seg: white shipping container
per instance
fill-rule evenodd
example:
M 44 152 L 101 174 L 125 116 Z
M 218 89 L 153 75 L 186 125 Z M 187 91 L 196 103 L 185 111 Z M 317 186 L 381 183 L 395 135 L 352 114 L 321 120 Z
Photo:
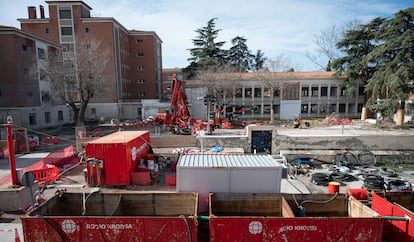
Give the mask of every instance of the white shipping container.
M 208 212 L 208 193 L 213 192 L 248 193 L 280 193 L 283 166 L 275 160 L 269 155 L 237 155 L 233 154 L 229 155 L 211 154 L 187 154 L 181 156 L 177 164 L 177 182 L 176 188 L 177 192 L 199 192 L 199 208 L 200 212 Z

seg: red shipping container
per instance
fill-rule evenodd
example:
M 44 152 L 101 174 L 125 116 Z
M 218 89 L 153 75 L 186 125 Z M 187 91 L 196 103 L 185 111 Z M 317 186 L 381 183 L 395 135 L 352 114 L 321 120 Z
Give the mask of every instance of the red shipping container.
M 102 164 L 100 172 L 99 171 L 101 185 L 131 185 L 131 174 L 138 166 L 139 160 L 149 153 L 150 145 L 150 131 L 120 131 L 89 142 L 86 145 L 86 154 L 87 158 L 94 158 L 98 160 L 102 160 Z M 90 174 L 88 169 L 88 177 L 94 174 Z

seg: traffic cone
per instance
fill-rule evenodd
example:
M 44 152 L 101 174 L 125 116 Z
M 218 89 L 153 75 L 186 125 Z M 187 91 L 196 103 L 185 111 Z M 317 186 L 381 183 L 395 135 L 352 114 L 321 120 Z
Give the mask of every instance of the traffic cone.
M 15 242 L 21 242 L 17 228 L 15 228 Z

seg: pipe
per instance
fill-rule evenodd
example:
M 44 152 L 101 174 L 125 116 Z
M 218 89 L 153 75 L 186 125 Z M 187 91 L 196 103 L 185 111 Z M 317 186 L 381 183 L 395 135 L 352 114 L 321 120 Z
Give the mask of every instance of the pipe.
M 6 125 L 7 131 L 7 139 L 9 155 L 9 162 L 11 177 L 12 181 L 12 185 L 15 186 L 18 184 L 17 178 L 16 165 L 14 150 L 14 144 L 12 129 L 12 120 L 10 116 L 8 116 L 7 120 L 8 124 Z
M 200 221 L 209 221 L 209 216 L 201 215 L 200 215 L 196 218 Z
M 410 221 L 410 218 L 406 217 L 402 217 L 390 216 L 383 216 L 383 218 L 387 220 L 402 221 Z

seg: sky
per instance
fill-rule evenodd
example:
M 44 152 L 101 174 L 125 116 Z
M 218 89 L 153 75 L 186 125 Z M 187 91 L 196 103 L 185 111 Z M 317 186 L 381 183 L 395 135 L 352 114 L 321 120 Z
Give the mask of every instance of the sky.
M 190 64 L 187 59 L 191 57 L 189 49 L 194 47 L 192 40 L 197 37 L 196 30 L 205 27 L 210 19 L 215 18 L 216 29 L 220 30 L 217 40 L 226 42 L 223 48 L 227 49 L 231 48 L 231 39 L 237 36 L 241 36 L 247 39 L 246 44 L 254 55 L 260 49 L 269 59 L 276 59 L 281 56 L 297 71 L 317 71 L 321 69 L 306 57 L 306 52 L 317 57 L 316 37 L 326 30 L 334 26 L 339 28 L 350 22 L 355 20 L 366 23 L 377 17 L 391 18 L 398 11 L 414 6 L 414 0 L 258 0 L 252 1 L 236 0 L 106 0 L 84 0 L 92 9 L 91 14 L 95 17 L 113 17 L 127 29 L 132 30 L 154 31 L 163 41 L 162 48 L 163 68 L 184 68 Z M 27 6 L 36 6 L 39 18 L 39 5 L 44 5 L 46 17 L 49 17 L 47 2 L 40 0 L 0 0 L 0 24 L 20 28 L 19 18 L 28 18 Z M 328 62 L 322 56 L 318 61 L 319 63 Z

